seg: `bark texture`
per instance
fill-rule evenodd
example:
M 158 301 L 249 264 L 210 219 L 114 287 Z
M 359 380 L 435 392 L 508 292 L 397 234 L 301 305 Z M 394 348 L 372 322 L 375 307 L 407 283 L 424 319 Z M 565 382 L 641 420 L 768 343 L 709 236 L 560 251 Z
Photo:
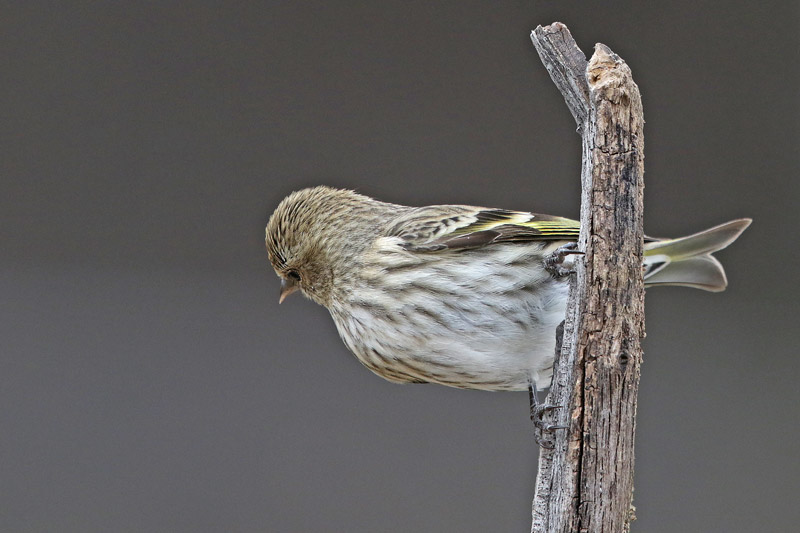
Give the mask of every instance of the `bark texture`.
M 627 532 L 634 517 L 632 504 L 633 486 L 635 416 L 642 353 L 640 342 L 644 335 L 643 236 L 643 118 L 640 94 L 626 63 L 603 44 L 597 44 L 592 59 L 582 66 L 576 55 L 581 53 L 564 24 L 556 23 L 546 28 L 537 28 L 532 35 L 533 42 L 579 124 L 583 139 L 581 229 L 579 249 L 585 252 L 572 282 L 562 345 L 548 402 L 568 407 L 556 411 L 554 423 L 568 425 L 570 429 L 557 431 L 554 450 L 541 449 L 534 502 L 532 532 Z M 584 80 L 586 93 L 579 87 Z M 587 96 L 581 105 L 581 93 Z

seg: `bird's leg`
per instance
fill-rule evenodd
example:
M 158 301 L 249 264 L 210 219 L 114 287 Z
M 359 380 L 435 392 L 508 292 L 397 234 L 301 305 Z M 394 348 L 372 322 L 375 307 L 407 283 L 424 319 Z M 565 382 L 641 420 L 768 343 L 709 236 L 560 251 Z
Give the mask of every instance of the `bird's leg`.
M 544 448 L 553 449 L 554 445 L 550 439 L 545 439 L 543 434 L 552 432 L 557 429 L 568 429 L 568 426 L 545 423 L 544 418 L 545 414 L 552 411 L 564 407 L 553 404 L 540 404 L 538 400 L 536 385 L 533 379 L 531 379 L 528 386 L 530 407 L 530 415 L 534 425 L 534 436 L 538 445 Z M 563 338 L 564 321 L 557 327 L 556 334 L 555 361 L 557 362 L 560 354 Z M 554 364 L 553 378 L 557 368 Z
M 554 278 L 563 278 L 575 272 L 573 268 L 564 266 L 566 256 L 582 254 L 585 253 L 576 249 L 578 245 L 576 242 L 571 242 L 559 247 L 544 259 L 544 267 Z
M 547 403 L 543 404 L 539 403 L 537 396 L 537 390 L 534 382 L 532 380 L 529 384 L 530 415 L 534 425 L 534 434 L 535 440 L 539 446 L 549 449 L 553 449 L 554 445 L 551 440 L 544 437 L 545 433 L 550 433 L 557 429 L 567 429 L 567 426 L 551 424 L 544 421 L 544 416 L 548 413 L 556 409 L 560 409 L 562 406 Z

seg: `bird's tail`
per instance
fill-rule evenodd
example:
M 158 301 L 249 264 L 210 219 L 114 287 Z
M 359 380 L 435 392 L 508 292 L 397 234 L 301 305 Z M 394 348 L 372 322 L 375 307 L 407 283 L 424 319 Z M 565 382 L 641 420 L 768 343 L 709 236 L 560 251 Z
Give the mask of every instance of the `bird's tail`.
M 752 220 L 745 218 L 728 222 L 689 236 L 675 239 L 656 239 L 644 242 L 645 286 L 664 285 L 679 285 L 717 292 L 724 290 L 727 285 L 727 280 L 723 267 L 712 254 L 726 247 L 738 238 L 741 233 L 749 226 Z

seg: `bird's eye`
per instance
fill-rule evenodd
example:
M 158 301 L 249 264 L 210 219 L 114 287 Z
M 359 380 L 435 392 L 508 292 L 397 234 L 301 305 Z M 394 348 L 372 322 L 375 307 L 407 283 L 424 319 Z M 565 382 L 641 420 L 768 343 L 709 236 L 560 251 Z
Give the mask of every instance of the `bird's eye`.
M 301 281 L 301 277 L 298 271 L 294 270 L 289 270 L 287 273 L 287 277 L 293 280 L 298 282 Z

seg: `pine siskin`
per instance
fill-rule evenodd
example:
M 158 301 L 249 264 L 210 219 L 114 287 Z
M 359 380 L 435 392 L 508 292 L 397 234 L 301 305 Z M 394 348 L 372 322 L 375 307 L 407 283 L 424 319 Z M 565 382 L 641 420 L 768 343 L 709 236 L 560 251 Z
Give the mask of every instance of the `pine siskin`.
M 346 346 L 369 369 L 391 382 L 428 382 L 468 389 L 499 390 L 527 390 L 549 386 L 554 358 L 556 328 L 564 318 L 568 291 L 567 277 L 551 274 L 553 258 L 563 257 L 564 246 L 577 240 L 580 223 L 566 218 L 521 212 L 456 205 L 440 205 L 415 208 L 381 202 L 351 191 L 319 186 L 292 193 L 280 203 L 266 226 L 266 244 L 270 260 L 281 281 L 280 302 L 296 290 L 328 309 Z M 727 284 L 723 268 L 711 254 L 728 246 L 749 226 L 750 219 L 738 219 L 681 239 L 647 240 L 645 247 L 645 285 L 680 285 L 721 292 Z

